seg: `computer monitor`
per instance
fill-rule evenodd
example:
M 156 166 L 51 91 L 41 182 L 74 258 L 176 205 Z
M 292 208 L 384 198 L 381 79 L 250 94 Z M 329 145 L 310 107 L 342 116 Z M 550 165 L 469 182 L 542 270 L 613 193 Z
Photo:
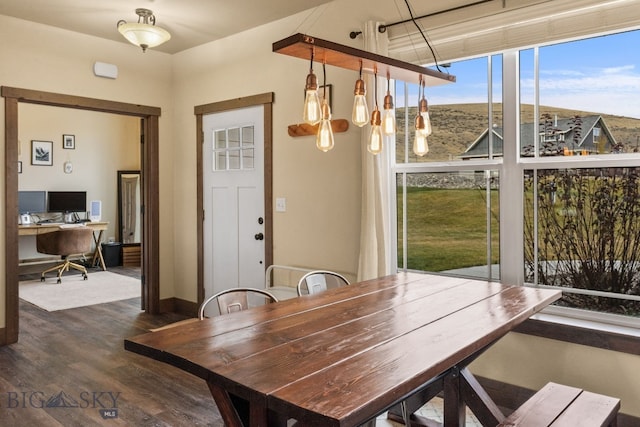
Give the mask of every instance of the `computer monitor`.
M 47 211 L 46 198 L 46 191 L 18 191 L 18 204 L 19 214 L 39 213 L 43 213 Z
M 86 191 L 48 191 L 48 212 L 60 212 L 64 213 L 79 212 L 86 212 L 87 208 Z

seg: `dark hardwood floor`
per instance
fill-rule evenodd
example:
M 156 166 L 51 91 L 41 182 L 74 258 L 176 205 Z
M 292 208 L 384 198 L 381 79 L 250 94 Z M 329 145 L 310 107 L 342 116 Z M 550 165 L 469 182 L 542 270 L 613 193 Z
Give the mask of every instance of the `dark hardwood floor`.
M 20 305 L 20 333 L 18 343 L 0 347 L 0 426 L 223 426 L 219 413 L 204 381 L 170 366 L 124 350 L 123 339 L 181 319 L 177 314 L 149 315 L 141 311 L 139 298 L 54 312 L 48 312 L 21 300 Z

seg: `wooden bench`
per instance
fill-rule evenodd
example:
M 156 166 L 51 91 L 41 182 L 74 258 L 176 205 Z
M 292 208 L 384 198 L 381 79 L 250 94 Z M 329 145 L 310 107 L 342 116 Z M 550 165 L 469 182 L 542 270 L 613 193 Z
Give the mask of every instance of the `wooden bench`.
M 617 423 L 617 414 L 620 407 L 620 400 L 607 396 L 593 393 L 576 388 L 550 382 L 528 400 L 500 424 L 499 427 L 545 427 L 549 426 L 558 427 L 589 427 L 594 426 L 602 427 L 606 426 L 615 427 Z

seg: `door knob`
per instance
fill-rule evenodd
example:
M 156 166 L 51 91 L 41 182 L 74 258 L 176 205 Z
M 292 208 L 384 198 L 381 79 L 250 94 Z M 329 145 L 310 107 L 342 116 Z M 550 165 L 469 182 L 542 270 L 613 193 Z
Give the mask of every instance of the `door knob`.
M 258 234 L 254 234 L 256 235 L 254 236 L 256 240 L 263 240 L 264 238 L 264 237 L 263 233 L 256 233 Z

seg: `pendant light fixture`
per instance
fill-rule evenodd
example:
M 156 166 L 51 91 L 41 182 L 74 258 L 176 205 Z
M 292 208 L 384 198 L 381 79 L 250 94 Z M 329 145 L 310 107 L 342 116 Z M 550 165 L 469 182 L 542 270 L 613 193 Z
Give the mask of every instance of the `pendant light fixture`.
M 144 53 L 149 48 L 158 46 L 168 41 L 171 37 L 170 33 L 163 28 L 155 26 L 156 19 L 151 10 L 143 8 L 138 8 L 135 11 L 139 18 L 137 23 L 128 23 L 123 20 L 118 21 L 117 26 L 118 30 L 128 41 L 137 46 L 141 47 Z
M 356 83 L 354 93 L 354 107 L 352 113 L 352 122 L 356 125 L 361 127 L 368 123 L 377 128 L 375 137 L 370 139 L 368 145 L 369 151 L 378 152 L 382 149 L 382 122 L 377 105 L 377 98 L 374 114 L 369 118 L 365 96 L 366 90 L 365 83 L 362 78 L 363 72 L 377 75 L 379 71 L 387 75 L 388 90 L 384 100 L 385 120 L 384 129 L 387 134 L 393 134 L 393 101 L 390 91 L 390 79 L 408 82 L 420 77 L 421 87 L 425 85 L 432 86 L 455 82 L 455 76 L 417 65 L 321 39 L 298 33 L 273 43 L 272 48 L 273 52 L 284 54 L 304 59 L 309 59 L 310 51 L 312 56 L 322 59 L 323 65 L 328 64 L 359 72 L 359 77 Z M 324 107 L 326 99 L 321 102 L 320 116 L 322 117 L 317 136 L 317 143 L 319 148 L 333 146 L 333 134 L 330 123 L 331 112 L 328 104 Z M 417 150 L 424 155 L 428 150 L 426 143 L 426 136 L 421 135 Z M 420 129 L 422 134 L 425 128 L 424 117 L 418 114 L 421 120 Z M 324 138 L 331 137 L 331 141 L 320 142 L 324 122 Z M 314 86 L 313 77 L 306 85 L 310 88 Z M 377 132 L 380 128 L 379 145 Z M 387 124 L 386 117 L 391 115 Z
M 413 152 L 418 156 L 423 156 L 429 152 L 427 137 L 424 133 L 424 119 L 419 114 L 416 118 L 416 125 L 414 141 L 413 146 Z
M 382 129 L 384 134 L 390 136 L 394 134 L 396 130 L 395 111 L 394 112 L 393 98 L 390 92 L 390 78 L 387 73 L 387 91 L 385 96 L 383 105 L 384 111 L 384 115 L 382 121 Z
M 368 149 L 369 152 L 375 155 L 380 153 L 382 151 L 383 141 L 383 136 L 381 126 L 381 116 L 380 112 L 378 108 L 377 95 L 377 72 L 374 71 L 374 110 L 371 116 L 371 132 L 369 140 Z
M 427 136 L 425 130 L 425 122 L 424 117 L 421 113 L 420 108 L 419 108 L 416 115 L 415 124 L 415 134 L 414 138 L 413 149 L 414 153 L 418 156 L 423 156 L 428 153 L 429 149 L 427 140 Z M 422 77 L 420 75 L 419 90 L 423 88 L 423 82 Z M 424 95 L 423 94 L 421 99 L 424 99 Z M 423 102 L 420 100 L 419 105 Z
M 316 137 L 316 144 L 317 148 L 324 152 L 331 150 L 334 146 L 334 137 L 331 122 L 331 111 L 326 96 L 326 74 L 325 65 L 323 62 L 323 97 L 321 110 L 322 114 Z
M 322 117 L 321 105 L 320 102 L 317 89 L 317 79 L 313 71 L 314 50 L 312 47 L 311 50 L 310 71 L 306 78 L 305 95 L 303 118 L 303 122 L 313 125 L 319 123 Z
M 369 119 L 369 115 L 365 96 L 366 94 L 366 88 L 364 80 L 362 78 L 362 61 L 360 61 L 360 68 L 359 77 L 355 84 L 354 95 L 354 100 L 352 112 L 352 122 L 357 126 L 362 127 L 368 123 Z
M 432 128 L 429 114 L 428 109 L 428 103 L 425 97 L 424 92 L 424 82 L 421 78 L 421 86 L 422 96 L 419 102 L 419 114 L 423 117 L 424 123 L 424 128 L 423 133 L 427 136 L 432 135 Z

